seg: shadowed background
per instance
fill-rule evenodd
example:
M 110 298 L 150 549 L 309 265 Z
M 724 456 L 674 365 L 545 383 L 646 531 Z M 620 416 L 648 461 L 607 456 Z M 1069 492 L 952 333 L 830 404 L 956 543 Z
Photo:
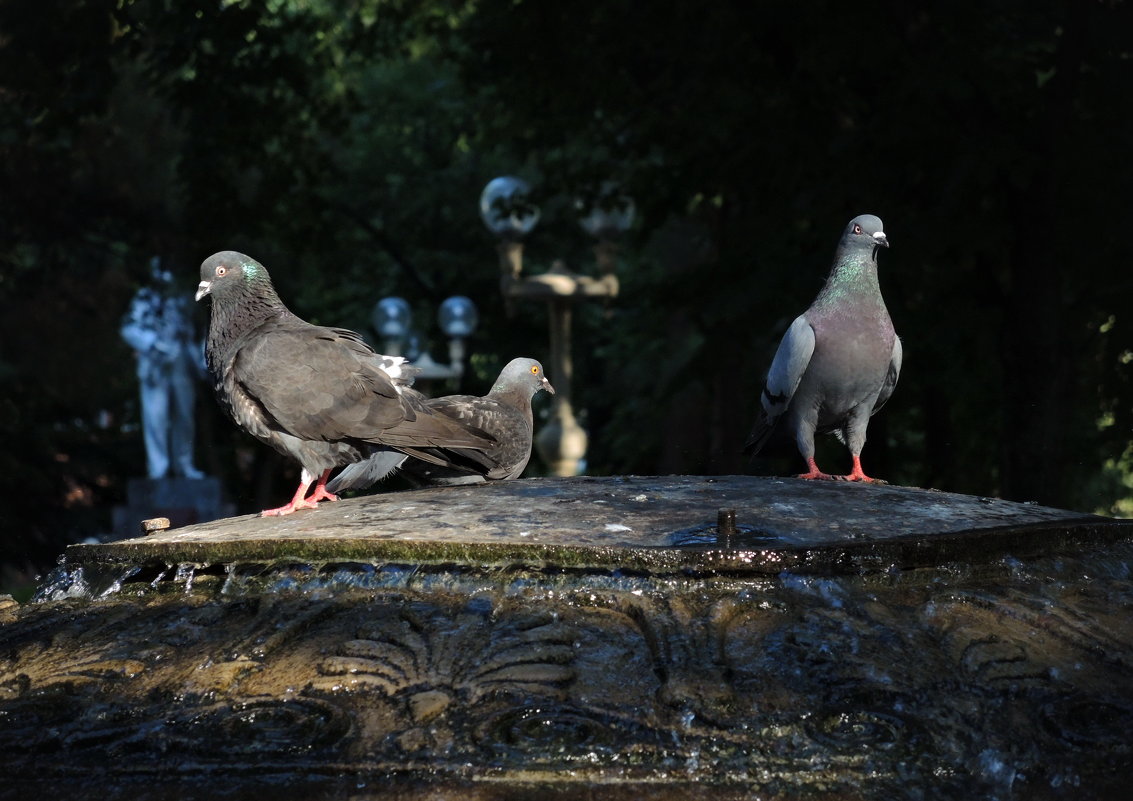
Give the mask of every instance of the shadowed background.
M 481 2 L 5 0 L 0 6 L 0 467 L 6 501 L 0 509 L 0 590 L 43 570 L 68 543 L 105 533 L 128 478 L 145 473 L 132 354 L 119 337 L 119 322 L 156 253 L 175 267 L 178 284 L 191 293 L 200 261 L 219 249 L 240 249 L 267 265 L 286 303 L 308 320 L 368 330 L 369 309 L 383 295 L 403 295 L 426 320 L 448 294 L 468 295 L 482 311 L 461 391 L 483 394 L 501 365 L 518 354 L 546 360 L 546 312 L 534 303 L 504 314 L 493 242 L 477 215 L 478 192 L 496 174 L 517 174 L 534 183 L 543 217 L 526 248 L 528 274 L 562 257 L 573 269 L 589 269 L 589 244 L 577 226 L 573 200 L 614 179 L 636 200 L 637 221 L 621 252 L 622 295 L 608 307 L 581 307 L 575 325 L 575 403 L 590 434 L 589 473 L 795 473 L 803 466 L 790 442 L 779 443 L 752 466 L 739 453 L 755 415 L 758 390 L 781 333 L 821 287 L 841 229 L 857 213 L 881 215 L 893 246 L 880 259 L 881 285 L 906 353 L 894 398 L 872 423 L 863 459 L 870 473 L 901 483 L 1115 514 L 1133 511 L 1133 283 L 1129 242 L 1133 76 L 1133 7 L 1117 0 L 806 3 Z M 294 468 L 224 420 L 203 385 L 198 401 L 198 466 L 221 478 L 240 512 L 264 508 L 294 485 Z M 844 473 L 846 452 L 827 443 L 823 464 Z

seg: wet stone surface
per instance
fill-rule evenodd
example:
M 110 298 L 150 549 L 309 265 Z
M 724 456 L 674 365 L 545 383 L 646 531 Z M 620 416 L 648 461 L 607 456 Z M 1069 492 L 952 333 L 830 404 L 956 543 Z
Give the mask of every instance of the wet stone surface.
M 1019 504 L 918 490 L 737 477 L 627 478 L 525 481 L 384 495 L 341 502 L 280 520 L 243 517 L 106 545 L 73 547 L 30 605 L 0 604 L 0 795 L 25 798 L 64 785 L 72 798 L 125 799 L 506 799 L 987 799 L 1125 799 L 1133 767 L 1133 532 L 1126 522 Z M 719 509 L 736 509 L 735 534 L 718 542 Z
M 110 544 L 71 546 L 67 557 L 74 562 L 136 562 L 150 557 L 173 562 L 235 561 L 293 556 L 313 560 L 332 558 L 402 559 L 490 564 L 518 561 L 583 568 L 686 569 L 699 567 L 777 573 L 786 568 L 824 572 L 914 566 L 958 557 L 972 560 L 1120 536 L 1120 527 L 1105 518 L 1008 501 L 908 488 L 742 476 L 673 476 L 519 480 L 484 485 L 399 492 L 345 500 L 282 518 L 241 517 L 164 531 L 150 536 Z M 736 534 L 724 537 L 717 529 L 719 512 L 734 508 Z

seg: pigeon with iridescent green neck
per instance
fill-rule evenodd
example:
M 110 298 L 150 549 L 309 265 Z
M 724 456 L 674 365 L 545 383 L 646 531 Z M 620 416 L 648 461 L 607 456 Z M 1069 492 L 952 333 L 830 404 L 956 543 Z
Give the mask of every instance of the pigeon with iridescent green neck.
M 475 472 L 486 472 L 491 466 L 482 451 L 496 443 L 492 437 L 425 405 L 423 396 L 410 390 L 401 360 L 376 354 L 354 331 L 313 325 L 297 317 L 281 302 L 263 265 L 243 254 L 225 250 L 210 257 L 202 264 L 196 300 L 211 296 L 212 306 L 205 356 L 219 403 L 240 427 L 301 465 L 301 482 L 290 504 L 262 512 L 266 515 L 284 515 L 336 497 L 325 488 L 332 469 L 392 451 L 443 466 L 457 466 Z M 318 480 L 310 497 L 306 492 Z
M 823 288 L 808 310 L 796 318 L 783 337 L 771 365 L 761 397 L 759 417 L 745 445 L 745 452 L 754 455 L 764 446 L 778 422 L 783 418 L 809 468 L 800 478 L 880 482 L 864 474 L 860 460 L 869 418 L 888 400 L 898 380 L 902 362 L 902 348 L 881 294 L 877 271 L 877 254 L 889 244 L 879 217 L 864 214 L 851 220 L 840 239 L 831 271 Z M 822 472 L 815 463 L 814 433 L 834 432 L 849 448 L 853 465 L 849 475 L 835 476 Z

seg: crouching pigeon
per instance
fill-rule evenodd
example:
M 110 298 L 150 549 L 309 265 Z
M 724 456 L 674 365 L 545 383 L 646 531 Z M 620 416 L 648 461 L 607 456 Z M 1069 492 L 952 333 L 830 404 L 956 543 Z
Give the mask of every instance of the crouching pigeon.
M 213 298 L 205 358 L 220 405 L 239 426 L 302 466 L 301 481 L 292 501 L 280 508 L 265 510 L 262 515 L 285 515 L 336 497 L 325 488 L 332 469 L 365 459 L 377 452 L 405 453 L 431 463 L 485 472 L 492 467 L 481 451 L 496 444 L 491 436 L 427 407 L 421 395 L 407 388 L 400 361 L 376 354 L 356 332 L 313 325 L 293 314 L 278 297 L 265 267 L 247 255 L 225 250 L 204 260 L 196 299 Z M 310 497 L 307 490 L 318 479 Z
M 497 442 L 482 453 L 489 463 L 487 471 L 473 471 L 450 465 L 439 465 L 389 454 L 376 454 L 364 461 L 348 465 L 327 484 L 330 492 L 369 487 L 399 468 L 406 478 L 417 485 L 451 485 L 480 482 L 486 479 L 505 480 L 520 477 L 529 462 L 532 446 L 533 422 L 531 401 L 535 393 L 543 389 L 554 395 L 554 389 L 546 378 L 541 363 L 531 358 L 516 358 L 504 367 L 488 395 L 481 397 L 465 395 L 444 396 L 424 401 L 430 409 L 491 435 Z
M 877 253 L 889 244 L 879 217 L 864 214 L 851 220 L 839 241 L 832 270 L 813 304 L 788 328 L 773 359 L 761 397 L 760 415 L 745 445 L 745 452 L 754 455 L 764 446 L 779 419 L 784 417 L 809 470 L 799 478 L 877 482 L 863 472 L 860 461 L 869 419 L 888 400 L 898 380 L 902 362 L 902 349 L 880 291 L 877 272 Z M 814 460 L 814 433 L 834 432 L 849 448 L 854 465 L 847 476 L 832 476 L 820 471 Z

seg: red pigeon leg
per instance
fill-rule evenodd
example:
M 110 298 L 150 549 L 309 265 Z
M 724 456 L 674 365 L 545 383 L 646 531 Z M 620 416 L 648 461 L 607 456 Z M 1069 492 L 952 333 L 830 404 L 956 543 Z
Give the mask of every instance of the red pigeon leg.
M 261 516 L 265 517 L 270 516 L 281 516 L 290 514 L 302 508 L 308 508 L 304 498 L 311 482 L 308 478 L 308 480 L 301 480 L 298 488 L 291 501 L 284 506 L 277 508 L 265 510 L 261 512 Z
M 315 490 L 310 498 L 306 498 L 306 492 L 315 478 L 307 470 L 303 468 L 299 486 L 291 501 L 287 505 L 274 509 L 264 510 L 260 516 L 281 516 L 290 514 L 301 509 L 315 509 L 318 501 L 322 499 L 337 500 L 337 497 L 325 491 L 325 484 L 332 470 L 328 469 L 321 475 Z
M 332 469 L 328 468 L 320 477 L 312 494 L 307 500 L 312 506 L 321 500 L 338 501 L 338 496 L 326 490 L 326 485 Z
M 859 456 L 853 454 L 853 466 L 851 472 L 847 475 L 839 478 L 846 481 L 860 481 L 865 483 L 880 484 L 888 483 L 883 480 L 870 477 L 866 475 L 862 469 Z
M 807 459 L 807 463 L 809 468 L 809 472 L 797 476 L 798 478 L 808 480 L 834 480 L 835 476 L 820 471 L 813 457 Z

